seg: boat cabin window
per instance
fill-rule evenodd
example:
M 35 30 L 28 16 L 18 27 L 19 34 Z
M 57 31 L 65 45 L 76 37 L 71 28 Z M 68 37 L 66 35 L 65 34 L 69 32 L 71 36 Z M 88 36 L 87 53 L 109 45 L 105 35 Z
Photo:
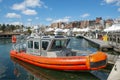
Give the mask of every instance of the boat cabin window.
M 65 45 L 66 41 L 67 40 L 54 40 L 52 45 L 51 50 L 62 49 L 64 48 L 66 44 Z
M 34 42 L 34 49 L 39 49 L 39 42 Z
M 43 50 L 46 50 L 48 46 L 49 42 L 47 41 L 42 41 L 42 46 Z
M 33 48 L 33 41 L 28 41 L 28 48 Z

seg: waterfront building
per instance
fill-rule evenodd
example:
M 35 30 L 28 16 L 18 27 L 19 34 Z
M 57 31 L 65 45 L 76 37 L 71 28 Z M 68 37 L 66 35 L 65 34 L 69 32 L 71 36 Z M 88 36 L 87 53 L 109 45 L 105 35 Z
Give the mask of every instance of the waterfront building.
M 114 22 L 113 19 L 108 19 L 106 20 L 105 21 L 105 28 L 107 28 L 113 25 Z
M 61 29 L 68 28 L 66 29 L 71 28 L 80 28 L 81 29 L 89 27 L 90 29 L 94 29 L 97 30 L 95 29 L 99 30 L 103 30 L 105 27 L 105 21 L 101 19 L 103 18 L 101 17 L 96 17 L 96 19 L 94 20 L 83 20 L 79 21 L 67 22 L 60 22 L 52 23 L 50 27 L 53 28 L 63 28 Z M 111 24 L 113 23 L 109 20 L 107 21 L 106 22 L 106 23 Z

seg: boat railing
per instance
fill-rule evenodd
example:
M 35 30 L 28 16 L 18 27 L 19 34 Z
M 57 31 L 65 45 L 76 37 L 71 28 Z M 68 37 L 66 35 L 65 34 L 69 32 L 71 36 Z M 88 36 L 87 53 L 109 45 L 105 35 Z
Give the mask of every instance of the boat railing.
M 28 35 L 19 35 L 21 36 L 17 36 L 17 41 L 18 42 L 14 43 L 13 42 L 12 49 L 17 51 L 18 52 L 22 51 L 26 52 L 26 43 L 25 45 L 26 39 Z
M 26 52 L 26 44 L 25 43 L 22 43 L 18 44 L 13 44 L 13 50 L 16 50 L 18 52 Z

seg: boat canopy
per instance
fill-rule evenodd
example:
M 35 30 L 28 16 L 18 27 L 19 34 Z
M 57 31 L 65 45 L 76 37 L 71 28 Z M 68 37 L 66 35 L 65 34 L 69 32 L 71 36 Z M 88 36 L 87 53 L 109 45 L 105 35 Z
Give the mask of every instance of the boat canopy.
M 36 55 L 41 55 L 41 53 L 44 53 L 50 51 L 60 51 L 62 49 L 67 47 L 68 42 L 68 38 L 64 36 L 58 35 L 60 36 L 44 36 L 40 37 L 40 36 L 35 37 L 37 36 L 33 37 L 29 37 L 27 40 L 27 53 L 33 54 Z

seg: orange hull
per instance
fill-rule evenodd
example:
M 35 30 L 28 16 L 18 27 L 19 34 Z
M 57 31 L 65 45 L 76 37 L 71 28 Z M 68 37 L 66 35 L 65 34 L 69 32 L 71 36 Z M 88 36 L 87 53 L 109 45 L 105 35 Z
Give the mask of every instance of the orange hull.
M 41 67 L 50 69 L 61 70 L 74 70 L 76 71 L 81 70 L 79 71 L 84 70 L 97 70 L 101 68 L 104 68 L 105 67 L 107 62 L 105 61 L 107 61 L 107 57 L 105 53 L 101 52 L 97 52 L 94 54 L 92 54 L 88 56 L 78 56 L 62 57 L 52 58 L 40 56 L 38 56 L 27 54 L 23 52 L 19 53 L 13 50 L 12 49 L 10 53 L 11 57 L 16 58 L 25 62 Z

